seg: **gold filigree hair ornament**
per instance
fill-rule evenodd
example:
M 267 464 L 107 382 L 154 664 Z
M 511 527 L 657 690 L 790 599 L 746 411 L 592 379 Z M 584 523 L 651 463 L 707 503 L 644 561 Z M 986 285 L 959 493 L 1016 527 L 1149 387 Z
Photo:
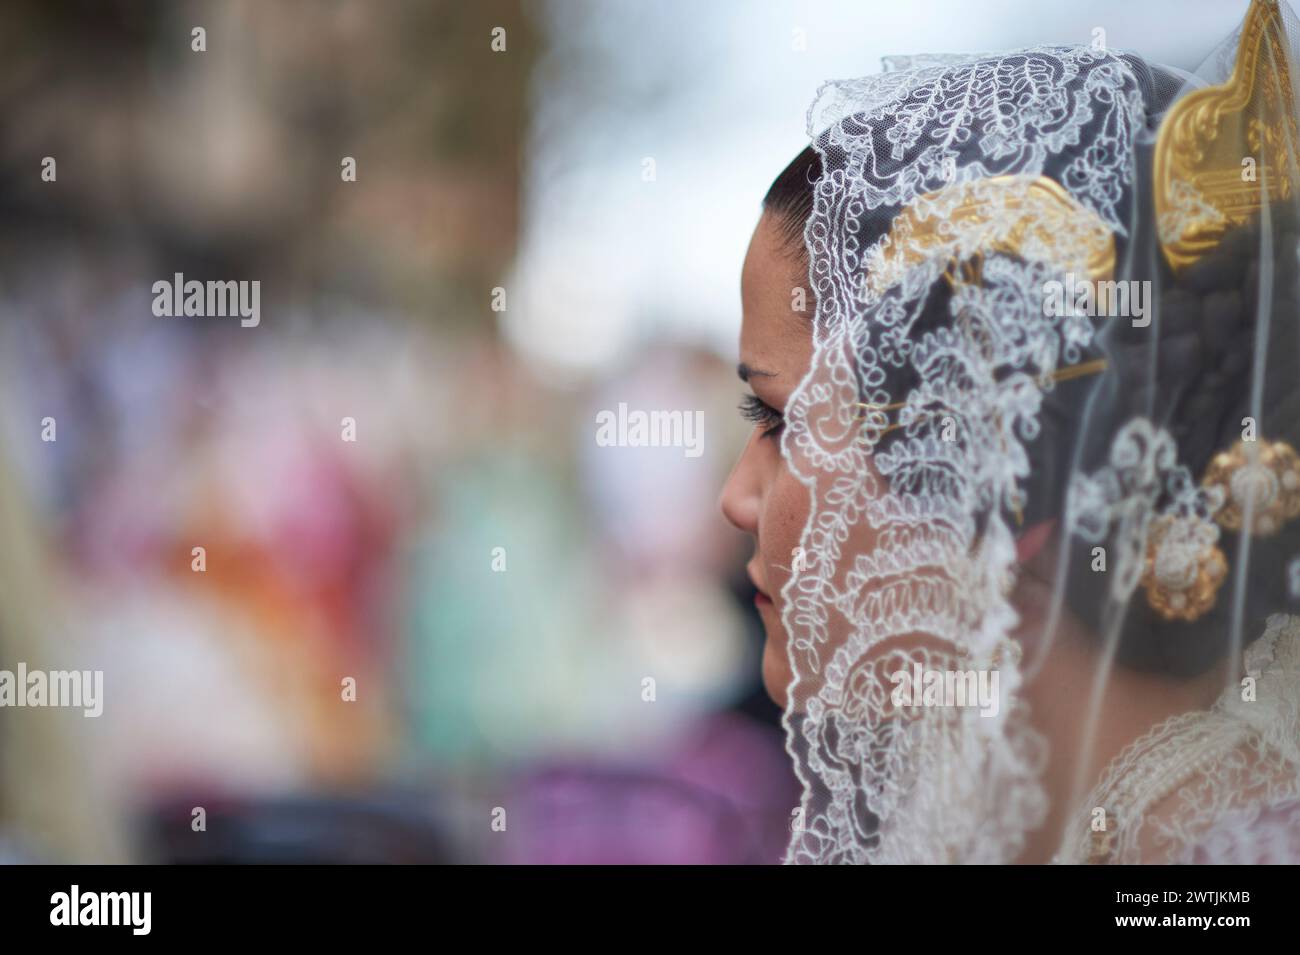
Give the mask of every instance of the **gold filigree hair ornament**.
M 1145 560 L 1141 581 L 1149 605 L 1164 619 L 1191 622 L 1201 617 L 1215 605 L 1218 592 L 1227 576 L 1228 565 L 1224 553 L 1217 545 L 1217 528 L 1197 515 L 1163 515 L 1153 520 L 1148 532 Z
M 1236 443 L 1230 450 L 1216 454 L 1208 467 L 1203 483 L 1207 488 L 1222 487 L 1225 502 L 1215 515 L 1216 521 L 1227 530 L 1240 531 L 1250 513 L 1250 534 L 1262 537 L 1272 536 L 1286 523 L 1300 515 L 1300 455 L 1285 441 L 1246 441 Z
M 864 296 L 876 299 L 920 263 L 941 256 L 948 262 L 943 278 L 950 284 L 959 281 L 979 281 L 983 255 L 997 252 L 1050 263 L 1064 270 L 1079 266 L 1093 280 L 1109 279 L 1115 268 L 1115 243 L 1112 229 L 1098 214 L 1075 198 L 1056 181 L 1046 176 L 1004 175 L 968 182 L 953 183 L 918 198 L 895 217 L 885 240 L 873 250 L 863 287 Z

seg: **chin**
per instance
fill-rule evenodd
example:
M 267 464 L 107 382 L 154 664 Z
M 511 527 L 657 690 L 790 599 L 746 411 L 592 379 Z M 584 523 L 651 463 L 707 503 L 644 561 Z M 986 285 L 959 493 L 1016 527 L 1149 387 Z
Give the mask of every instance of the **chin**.
M 792 676 L 790 670 L 783 633 L 780 640 L 769 635 L 765 642 L 762 663 L 762 679 L 765 690 L 774 703 L 784 708 L 787 701 L 787 690 Z

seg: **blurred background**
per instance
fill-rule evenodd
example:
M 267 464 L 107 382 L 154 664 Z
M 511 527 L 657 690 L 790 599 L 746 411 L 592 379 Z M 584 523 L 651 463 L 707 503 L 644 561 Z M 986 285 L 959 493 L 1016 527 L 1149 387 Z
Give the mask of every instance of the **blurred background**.
M 891 2 L 304 0 L 273 2 L 14 2 L 0 10 L 0 668 L 102 670 L 105 710 L 0 708 L 0 861 L 350 861 L 774 863 L 780 859 L 798 794 L 775 711 L 757 681 L 762 639 L 743 568 L 750 545 L 717 514 L 717 493 L 746 436 L 734 370 L 740 264 L 767 184 L 807 141 L 803 117 L 821 81 L 878 72 L 881 57 L 1094 40 L 1190 69 L 1241 19 L 1246 0 L 1056 3 L 990 0 Z M 185 278 L 261 282 L 261 321 L 153 315 L 153 282 Z M 597 444 L 596 414 L 620 407 L 701 411 L 703 452 Z

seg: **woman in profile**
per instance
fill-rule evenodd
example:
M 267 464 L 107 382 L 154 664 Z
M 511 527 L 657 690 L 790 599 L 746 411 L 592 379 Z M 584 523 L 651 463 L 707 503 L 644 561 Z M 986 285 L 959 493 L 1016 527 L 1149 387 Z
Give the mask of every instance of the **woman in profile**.
M 1115 51 L 1055 46 L 973 58 L 912 59 L 905 68 L 823 87 L 809 119 L 810 144 L 771 185 L 743 267 L 739 374 L 749 388 L 741 410 L 756 426 L 721 496 L 725 515 L 757 541 L 749 568 L 766 631 L 763 682 L 784 710 L 789 749 L 804 789 L 786 859 L 793 862 L 1300 862 L 1300 616 L 1300 414 L 1299 135 L 1292 74 L 1299 37 L 1290 8 L 1255 0 L 1239 32 L 1193 77 Z

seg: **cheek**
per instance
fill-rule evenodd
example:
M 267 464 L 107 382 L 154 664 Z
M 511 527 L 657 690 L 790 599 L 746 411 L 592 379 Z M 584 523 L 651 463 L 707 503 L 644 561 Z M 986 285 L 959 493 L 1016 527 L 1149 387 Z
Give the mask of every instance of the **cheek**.
M 794 477 L 782 461 L 767 498 L 760 526 L 759 547 L 767 574 L 767 579 L 773 599 L 780 601 L 780 591 L 790 576 L 803 530 L 810 510 L 808 489 Z
M 782 605 L 782 589 L 792 576 L 804 529 L 810 516 L 812 491 L 797 479 L 782 462 L 780 473 L 774 477 L 764 504 L 760 525 L 758 549 L 763 562 L 770 593 L 779 612 Z M 848 592 L 849 586 L 845 576 L 853 569 L 852 555 L 877 555 L 882 544 L 879 528 L 872 527 L 864 515 L 847 531 L 847 538 L 840 542 L 841 557 L 831 571 L 830 583 L 837 591 Z M 849 636 L 849 621 L 833 614 L 826 637 L 832 646 Z M 898 578 L 884 577 L 877 581 L 875 587 L 896 583 Z M 879 495 L 884 479 L 873 472 L 876 483 L 874 497 Z M 858 592 L 858 600 L 866 600 L 869 587 Z M 805 573 L 813 561 L 810 555 L 802 564 Z

